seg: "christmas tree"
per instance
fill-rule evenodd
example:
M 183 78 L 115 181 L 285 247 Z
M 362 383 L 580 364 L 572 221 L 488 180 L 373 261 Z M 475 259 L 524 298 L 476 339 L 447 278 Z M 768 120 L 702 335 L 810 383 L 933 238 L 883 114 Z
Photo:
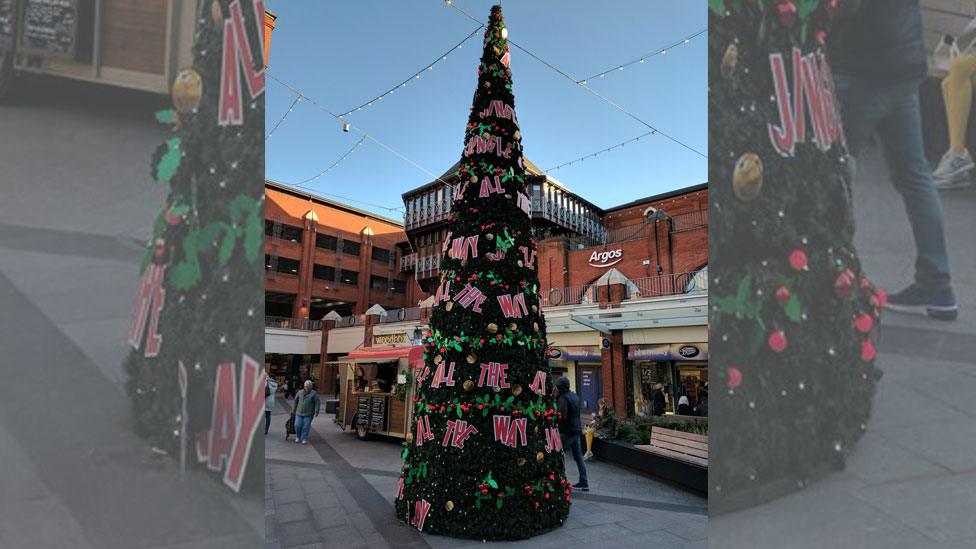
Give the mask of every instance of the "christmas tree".
M 716 512 L 749 506 L 802 487 L 828 471 L 843 467 L 844 457 L 864 431 L 879 370 L 875 366 L 875 343 L 883 294 L 863 275 L 854 245 L 849 161 L 824 45 L 839 2 L 826 0 L 709 0 L 709 99 L 710 261 L 712 268 L 710 335 L 715 376 L 723 391 L 713 400 L 709 505 Z
M 532 234 L 519 129 L 515 113 L 507 33 L 500 6 L 493 6 L 484 39 L 484 49 L 478 72 L 478 84 L 465 134 L 465 147 L 458 169 L 448 237 L 443 246 L 442 272 L 429 332 L 425 336 L 425 365 L 417 376 L 416 403 L 395 500 L 397 516 L 424 532 L 476 539 L 523 539 L 552 529 L 563 523 L 569 511 L 571 486 L 566 478 L 548 365 L 545 323 L 539 307 L 536 242 Z
M 128 339 L 134 349 L 125 362 L 135 430 L 157 449 L 205 465 L 223 476 L 223 481 L 233 489 L 263 490 L 263 437 L 253 437 L 263 412 L 264 389 L 263 352 L 263 271 L 260 259 L 263 235 L 264 111 L 263 1 L 253 0 L 242 5 L 240 0 L 214 0 L 202 2 L 193 54 L 194 65 L 179 72 L 173 84 L 173 109 L 157 112 L 157 119 L 173 131 L 152 157 L 151 168 L 154 179 L 169 188 L 167 203 L 154 223 L 154 234 L 143 263 L 140 290 L 136 298 Z

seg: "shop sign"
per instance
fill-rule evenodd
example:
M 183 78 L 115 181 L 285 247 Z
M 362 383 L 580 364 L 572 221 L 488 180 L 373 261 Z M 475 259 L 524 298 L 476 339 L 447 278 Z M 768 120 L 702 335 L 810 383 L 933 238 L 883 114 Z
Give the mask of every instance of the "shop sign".
M 562 352 L 561 350 L 557 348 L 552 347 L 547 350 L 548 356 L 548 358 L 553 359 L 558 359 L 562 356 Z
M 622 249 L 619 248 L 614 250 L 598 251 L 593 251 L 589 259 L 589 265 L 598 268 L 606 268 L 618 263 L 622 260 Z
M 600 361 L 602 357 L 600 349 L 596 345 L 591 346 L 570 346 L 552 349 L 559 354 L 557 359 L 569 361 Z M 550 354 L 550 358 L 557 358 Z
M 679 347 L 678 352 L 679 355 L 684 358 L 693 358 L 699 355 L 700 351 L 697 346 L 689 345 L 686 345 Z
M 406 333 L 401 332 L 401 333 L 373 335 L 373 345 L 386 345 L 405 344 L 410 343 Z

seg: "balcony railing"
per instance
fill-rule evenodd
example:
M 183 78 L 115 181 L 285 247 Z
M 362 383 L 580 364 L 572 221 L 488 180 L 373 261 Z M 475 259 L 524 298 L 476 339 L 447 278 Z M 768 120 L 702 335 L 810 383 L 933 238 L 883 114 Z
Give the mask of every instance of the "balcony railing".
M 317 331 L 321 329 L 322 325 L 322 321 L 305 318 L 296 318 L 272 316 L 265 316 L 265 326 L 271 328 L 290 329 L 308 331 Z
M 417 265 L 418 254 L 414 253 L 402 256 L 400 262 L 400 271 L 405 272 L 410 271 L 415 269 Z
M 365 314 L 360 314 L 358 315 L 352 315 L 345 317 L 343 317 L 336 321 L 335 327 L 339 328 L 342 327 L 347 327 L 365 324 Z
M 451 210 L 451 202 L 444 200 L 426 206 L 414 211 L 409 211 L 405 214 L 404 219 L 405 229 L 410 230 L 437 222 L 446 220 Z
M 389 310 L 385 316 L 381 317 L 380 322 L 383 323 L 390 323 L 404 321 L 413 321 L 421 319 L 421 309 L 418 307 L 412 307 L 410 308 L 404 308 Z
M 439 272 L 441 257 L 440 255 L 431 255 L 427 256 L 419 257 L 417 261 L 416 272 L 417 270 L 416 278 L 419 279 L 429 278 L 437 275 Z
M 707 271 L 703 270 L 698 272 L 678 273 L 640 278 L 631 280 L 636 288 L 629 291 L 626 299 L 668 296 L 703 292 L 707 291 Z M 548 292 L 543 291 L 539 298 L 542 308 L 570 305 L 598 303 L 599 299 L 598 288 L 595 284 L 590 284 L 559 288 L 552 288 Z
M 673 231 L 678 232 L 700 228 L 708 226 L 708 210 L 700 210 L 698 211 L 672 216 L 673 222 Z

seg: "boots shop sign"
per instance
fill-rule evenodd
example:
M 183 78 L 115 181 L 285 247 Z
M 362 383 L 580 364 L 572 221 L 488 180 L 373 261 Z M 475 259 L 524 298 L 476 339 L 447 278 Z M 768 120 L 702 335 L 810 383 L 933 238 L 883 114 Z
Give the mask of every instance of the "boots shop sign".
M 623 250 L 618 248 L 619 249 L 600 251 L 594 251 L 589 258 L 589 265 L 598 268 L 606 268 L 619 263 L 622 259 L 622 254 Z

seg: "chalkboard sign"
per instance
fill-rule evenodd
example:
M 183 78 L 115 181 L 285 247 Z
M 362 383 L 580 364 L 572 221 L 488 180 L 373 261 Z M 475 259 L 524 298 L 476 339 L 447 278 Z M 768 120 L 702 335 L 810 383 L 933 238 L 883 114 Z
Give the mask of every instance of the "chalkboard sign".
M 357 427 L 366 427 L 369 425 L 370 403 L 370 399 L 367 397 L 359 397 L 357 404 L 357 414 L 356 423 Z
M 377 431 L 384 430 L 385 424 L 386 398 L 382 397 L 373 397 L 371 405 L 370 428 Z
M 9 49 L 13 46 L 15 38 L 14 29 L 14 25 L 16 18 L 16 0 L 0 0 L 0 49 Z
M 78 28 L 78 0 L 26 0 L 22 21 L 23 29 L 21 36 L 21 45 L 25 50 L 40 53 L 62 55 L 66 57 L 72 57 L 75 51 Z

